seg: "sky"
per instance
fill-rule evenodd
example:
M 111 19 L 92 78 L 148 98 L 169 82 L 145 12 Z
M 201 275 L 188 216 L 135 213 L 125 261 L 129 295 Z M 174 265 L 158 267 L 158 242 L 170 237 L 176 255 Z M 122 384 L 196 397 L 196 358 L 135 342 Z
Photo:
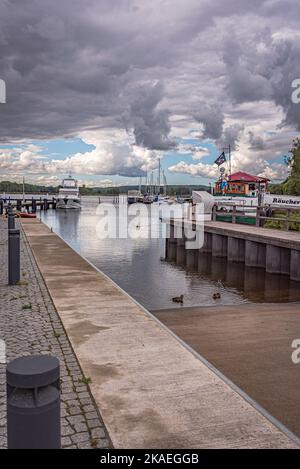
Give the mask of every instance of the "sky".
M 232 170 L 244 171 L 269 177 L 273 181 L 284 180 L 289 172 L 283 161 L 300 129 L 300 104 L 294 103 L 291 97 L 293 80 L 300 79 L 300 4 L 298 0 L 102 0 L 0 0 L 0 78 L 6 82 L 6 104 L 0 104 L 0 180 L 21 180 L 24 175 L 27 181 L 45 184 L 56 184 L 70 172 L 83 184 L 94 186 L 137 183 L 139 178 L 156 171 L 160 160 L 169 184 L 207 184 L 218 178 L 218 167 L 213 163 L 223 149 L 232 146 Z

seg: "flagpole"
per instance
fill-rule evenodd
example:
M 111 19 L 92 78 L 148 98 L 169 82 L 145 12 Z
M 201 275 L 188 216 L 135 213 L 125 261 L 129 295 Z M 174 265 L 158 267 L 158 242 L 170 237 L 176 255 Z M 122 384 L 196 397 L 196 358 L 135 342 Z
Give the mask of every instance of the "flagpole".
M 231 159 L 231 146 L 229 142 L 229 148 L 228 146 L 229 152 L 229 175 L 230 177 L 232 172 Z

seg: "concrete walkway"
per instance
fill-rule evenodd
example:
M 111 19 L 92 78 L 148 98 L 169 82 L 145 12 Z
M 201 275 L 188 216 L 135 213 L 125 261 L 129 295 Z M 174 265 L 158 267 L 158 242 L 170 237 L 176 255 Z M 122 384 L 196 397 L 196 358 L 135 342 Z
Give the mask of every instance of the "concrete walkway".
M 224 222 L 213 221 L 209 222 L 205 222 L 205 232 L 215 233 L 236 237 L 250 241 L 259 242 L 267 244 L 270 243 L 275 246 L 293 248 L 291 249 L 300 250 L 300 232 L 292 231 L 286 231 L 275 229 L 264 228 L 243 224 L 233 224 Z
M 175 337 L 105 276 L 97 271 L 44 225 L 37 221 L 23 224 L 26 235 L 53 300 L 85 375 L 91 378 L 91 389 L 115 447 L 120 448 L 292 448 L 298 447 L 291 439 L 268 420 L 181 344 Z

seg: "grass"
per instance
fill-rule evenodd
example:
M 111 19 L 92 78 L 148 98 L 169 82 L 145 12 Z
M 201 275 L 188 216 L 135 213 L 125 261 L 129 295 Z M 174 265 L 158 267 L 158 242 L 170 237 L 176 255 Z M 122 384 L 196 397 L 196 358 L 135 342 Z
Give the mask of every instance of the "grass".
M 88 385 L 92 383 L 92 379 L 89 377 L 82 377 L 84 378 L 80 378 L 78 381 L 83 384 Z
M 25 310 L 29 310 L 30 309 L 31 311 L 32 307 L 32 304 L 30 303 L 28 304 L 26 304 L 22 306 L 22 309 Z
M 97 448 L 99 440 L 95 438 L 92 438 L 91 441 L 91 447 L 93 448 Z
M 18 285 L 21 286 L 25 286 L 29 285 L 28 281 L 24 280 L 22 280 L 18 282 Z
M 282 218 L 282 221 L 278 220 L 273 220 L 271 219 L 266 221 L 264 225 L 265 228 L 277 229 L 281 230 L 284 229 L 285 225 L 286 213 L 281 211 L 275 211 L 272 216 L 276 218 Z M 300 231 L 300 213 L 298 212 L 292 212 L 290 215 L 290 219 L 289 230 L 292 231 Z

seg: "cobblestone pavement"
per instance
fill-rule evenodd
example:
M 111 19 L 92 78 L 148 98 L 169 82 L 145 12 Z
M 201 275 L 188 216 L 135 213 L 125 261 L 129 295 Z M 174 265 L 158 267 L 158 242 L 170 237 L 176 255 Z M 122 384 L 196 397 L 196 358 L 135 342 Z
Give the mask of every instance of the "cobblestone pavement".
M 87 385 L 88 377 L 84 377 L 64 330 L 24 235 L 21 239 L 21 280 L 20 285 L 7 287 L 7 222 L 3 217 L 0 221 L 0 338 L 5 340 L 6 344 L 7 361 L 20 356 L 35 354 L 50 354 L 60 359 L 61 370 L 62 402 L 61 416 L 62 432 L 62 448 L 77 448 L 81 449 L 102 448 L 107 448 L 111 446 L 107 433 Z M 5 364 L 1 363 L 0 355 L 0 449 L 6 448 L 6 399 Z

